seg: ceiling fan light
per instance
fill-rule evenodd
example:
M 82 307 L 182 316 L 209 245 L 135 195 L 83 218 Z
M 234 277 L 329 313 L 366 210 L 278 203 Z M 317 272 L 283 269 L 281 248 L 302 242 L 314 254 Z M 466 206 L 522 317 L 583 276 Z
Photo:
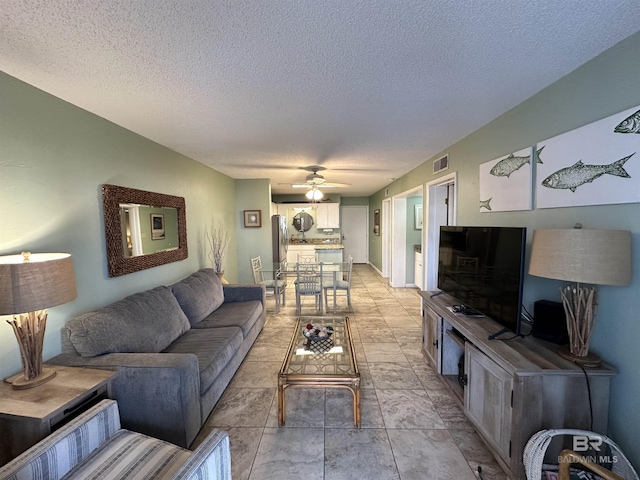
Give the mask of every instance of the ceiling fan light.
M 313 200 L 317 200 L 315 201 L 322 199 L 323 195 L 321 191 L 316 188 L 311 188 L 305 195 L 308 199 Z

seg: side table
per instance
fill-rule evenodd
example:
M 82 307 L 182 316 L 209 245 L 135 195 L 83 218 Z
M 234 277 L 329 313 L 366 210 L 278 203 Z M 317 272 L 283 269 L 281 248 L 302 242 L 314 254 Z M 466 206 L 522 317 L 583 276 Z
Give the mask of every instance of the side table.
M 57 373 L 53 379 L 46 383 L 30 389 L 16 390 L 6 382 L 0 382 L 0 455 L 0 466 L 5 464 L 63 425 L 101 400 L 107 398 L 111 398 L 110 382 L 118 373 L 114 371 L 62 366 L 54 366 Z

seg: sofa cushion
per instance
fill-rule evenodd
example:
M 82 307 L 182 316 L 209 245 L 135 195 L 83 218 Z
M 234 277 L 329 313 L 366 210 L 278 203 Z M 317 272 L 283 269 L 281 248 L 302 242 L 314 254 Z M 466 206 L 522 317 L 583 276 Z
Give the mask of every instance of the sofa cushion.
M 205 392 L 211 385 L 218 375 L 238 351 L 243 340 L 243 335 L 241 329 L 237 327 L 221 327 L 223 328 L 200 329 L 192 329 L 179 338 L 164 350 L 165 353 L 190 353 L 197 356 L 200 373 L 200 391 Z
M 70 341 L 78 353 L 84 357 L 92 357 L 108 353 L 139 353 L 160 352 L 191 327 L 189 322 L 169 287 L 158 287 L 150 290 L 132 295 L 98 310 L 84 314 L 68 322 L 65 326 Z
M 225 303 L 219 308 L 193 327 L 195 329 L 201 329 L 222 327 L 235 326 L 240 327 L 245 337 L 259 318 L 263 309 L 262 303 L 256 299 L 252 301 Z
M 192 326 L 196 324 L 205 318 L 223 304 L 224 300 L 224 293 L 221 281 L 212 269 L 201 269 L 170 287 Z

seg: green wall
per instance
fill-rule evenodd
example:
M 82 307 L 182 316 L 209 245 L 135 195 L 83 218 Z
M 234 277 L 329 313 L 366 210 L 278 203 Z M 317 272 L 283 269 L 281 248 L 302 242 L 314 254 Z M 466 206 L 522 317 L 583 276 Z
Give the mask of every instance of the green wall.
M 634 283 L 627 287 L 599 287 L 600 301 L 591 349 L 620 371 L 613 382 L 610 401 L 609 422 L 610 434 L 636 466 L 640 466 L 640 445 L 637 441 L 640 422 L 637 406 L 640 396 L 640 324 L 637 311 L 637 294 L 640 290 L 640 205 L 632 204 L 548 209 L 521 212 L 479 213 L 478 169 L 480 164 L 640 104 L 640 90 L 635 79 L 640 78 L 640 34 L 635 34 L 607 51 L 457 143 L 450 146 L 389 186 L 389 195 L 398 194 L 437 178 L 431 173 L 433 160 L 445 153 L 449 153 L 450 169 L 444 173 L 458 172 L 458 198 L 457 223 L 471 225 L 526 226 L 528 230 L 528 252 L 533 231 L 537 228 L 571 228 L 577 221 L 587 228 L 632 230 Z M 558 289 L 563 283 L 526 275 L 524 289 L 524 304 L 531 312 L 534 300 L 542 299 L 560 301 Z M 370 243 L 370 258 L 377 268 L 381 267 L 381 242 Z M 379 208 L 384 197 L 384 189 L 370 196 L 370 211 Z M 639 179 L 633 179 L 635 188 L 640 188 Z
M 235 200 L 237 212 L 237 228 L 236 237 L 239 245 L 238 256 L 238 283 L 253 284 L 254 280 L 250 260 L 259 255 L 265 270 L 272 264 L 272 246 L 270 209 L 271 205 L 271 192 L 269 179 L 254 179 L 250 180 L 236 180 L 236 196 Z M 261 210 L 261 227 L 244 227 L 244 210 Z
M 231 238 L 226 276 L 231 281 L 237 281 L 237 255 L 235 193 L 235 181 L 229 177 L 0 72 L 0 255 L 16 254 L 24 250 L 35 252 L 67 252 L 72 254 L 79 297 L 71 303 L 50 309 L 43 357 L 47 359 L 60 352 L 60 328 L 73 316 L 110 303 L 127 295 L 157 286 L 170 284 L 209 264 L 203 241 L 205 228 L 213 217 L 223 220 L 230 228 Z M 106 260 L 101 188 L 106 183 L 185 197 L 189 257 L 182 261 L 115 278 L 108 277 Z M 0 375 L 2 379 L 21 370 L 20 355 L 11 327 L 0 320 Z

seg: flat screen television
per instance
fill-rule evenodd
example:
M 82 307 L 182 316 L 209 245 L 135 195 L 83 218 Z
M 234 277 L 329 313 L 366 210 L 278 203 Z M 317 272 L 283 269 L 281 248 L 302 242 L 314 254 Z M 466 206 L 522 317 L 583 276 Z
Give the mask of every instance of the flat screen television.
M 520 336 L 526 233 L 526 228 L 514 227 L 442 226 L 440 230 L 438 279 L 438 289 L 451 295 L 463 304 L 479 311 L 502 325 L 503 329 L 491 336 L 490 339 L 509 330 Z

